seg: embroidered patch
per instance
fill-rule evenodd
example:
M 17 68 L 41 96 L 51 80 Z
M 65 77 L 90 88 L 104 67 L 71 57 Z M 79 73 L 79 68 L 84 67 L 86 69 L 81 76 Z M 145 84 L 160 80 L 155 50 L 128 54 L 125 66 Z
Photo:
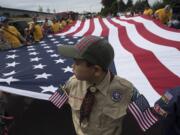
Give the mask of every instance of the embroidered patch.
M 121 100 L 121 96 L 122 96 L 120 92 L 116 90 L 112 91 L 112 100 L 116 102 L 120 101 Z
M 154 109 L 156 112 L 157 113 L 160 115 L 164 117 L 167 117 L 168 113 L 169 112 L 167 112 L 163 109 L 161 108 L 159 104 L 155 104 Z
M 171 93 L 167 92 L 160 98 L 167 104 L 169 103 L 169 102 L 173 97 L 173 95 Z

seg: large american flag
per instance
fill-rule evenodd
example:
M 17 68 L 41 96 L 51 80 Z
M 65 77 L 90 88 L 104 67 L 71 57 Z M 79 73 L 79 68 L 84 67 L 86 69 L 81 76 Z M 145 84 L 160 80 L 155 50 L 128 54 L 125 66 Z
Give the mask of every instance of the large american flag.
M 180 30 L 171 29 L 149 18 L 141 16 L 131 17 L 126 17 L 122 16 L 117 18 L 94 18 L 83 21 L 78 20 L 68 29 L 56 35 L 51 35 L 39 43 L 34 45 L 0 53 L 0 90 L 25 96 L 48 100 L 48 99 L 57 89 L 59 85 L 64 83 L 72 74 L 72 70 L 71 67 L 72 61 L 61 57 L 57 51 L 57 46 L 61 44 L 65 44 L 74 45 L 82 36 L 93 35 L 100 36 L 108 39 L 115 51 L 114 65 L 112 68 L 119 76 L 123 77 L 132 82 L 137 89 L 147 98 L 152 106 L 155 102 L 166 89 L 173 88 L 180 85 Z

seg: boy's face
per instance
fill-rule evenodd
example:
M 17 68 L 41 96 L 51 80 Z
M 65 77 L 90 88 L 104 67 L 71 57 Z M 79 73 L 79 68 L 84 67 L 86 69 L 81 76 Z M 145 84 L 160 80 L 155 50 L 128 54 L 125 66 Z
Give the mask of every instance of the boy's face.
M 94 65 L 88 66 L 86 61 L 84 60 L 78 59 L 74 59 L 74 64 L 72 66 L 74 75 L 75 75 L 78 80 L 82 80 L 89 81 L 89 82 L 93 81 L 93 80 L 95 76 L 95 72 Z

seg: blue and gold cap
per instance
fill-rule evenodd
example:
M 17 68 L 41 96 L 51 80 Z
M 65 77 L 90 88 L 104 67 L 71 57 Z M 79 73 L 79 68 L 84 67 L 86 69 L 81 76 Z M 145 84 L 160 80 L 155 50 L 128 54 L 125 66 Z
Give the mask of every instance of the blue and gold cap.
M 114 51 L 112 47 L 108 41 L 106 39 L 95 36 L 87 36 L 82 39 L 76 44 L 74 46 L 70 45 L 65 45 L 59 46 L 58 50 L 59 50 L 60 55 L 71 58 L 81 59 L 85 60 L 90 63 L 92 64 L 101 66 L 103 69 L 107 70 L 110 65 L 112 62 L 114 58 Z

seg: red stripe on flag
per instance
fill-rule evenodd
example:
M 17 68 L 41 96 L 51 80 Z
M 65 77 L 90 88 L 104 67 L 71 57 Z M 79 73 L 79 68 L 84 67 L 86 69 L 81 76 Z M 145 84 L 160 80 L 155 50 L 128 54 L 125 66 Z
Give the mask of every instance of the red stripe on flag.
M 133 115 L 136 120 L 143 131 L 145 131 L 151 127 L 151 126 L 155 124 L 157 120 L 154 116 L 153 115 L 149 109 L 149 107 L 145 112 L 141 112 L 138 106 L 133 102 L 134 103 L 129 104 L 128 107 L 129 110 Z M 154 118 L 156 119 L 156 120 L 151 119 Z
M 87 36 L 92 34 L 95 28 L 94 23 L 94 19 L 90 19 L 90 26 L 88 30 L 83 36 Z
M 149 121 L 150 119 L 153 124 L 159 120 L 152 114 L 150 109 L 148 108 L 145 112 L 149 119 Z
M 56 91 L 49 99 L 56 107 L 61 108 L 66 101 L 67 101 L 68 97 L 68 96 L 65 92 L 61 94 L 60 93 L 59 91 Z
M 109 34 L 109 29 L 108 28 L 103 21 L 102 18 L 98 18 L 99 21 L 101 26 L 102 26 L 102 30 L 101 35 L 103 37 L 107 37 Z
M 145 127 L 141 118 L 137 111 L 131 103 L 128 107 L 128 108 L 131 112 L 135 118 L 139 125 L 143 131 L 146 131 L 146 127 Z
M 162 64 L 161 63 L 154 55 L 153 53 L 147 50 L 137 47 L 129 38 L 126 30 L 125 27 L 121 26 L 121 25 L 116 23 L 109 19 L 108 20 L 110 23 L 118 28 L 118 33 L 120 42 L 121 42 L 123 47 L 134 55 L 134 57 L 137 63 L 141 69 L 143 73 L 144 73 L 148 80 L 156 91 L 161 95 L 164 93 L 167 88 L 173 88 L 179 85 L 180 84 L 180 80 L 178 76 L 175 75 Z M 143 54 L 144 55 L 139 55 L 139 54 Z M 158 80 L 157 78 L 158 76 Z
M 136 29 L 141 36 L 143 37 L 147 40 L 149 40 L 149 41 L 154 43 L 157 44 L 165 46 L 174 47 L 178 49 L 179 51 L 180 49 L 180 42 L 176 41 L 169 40 L 161 37 L 158 35 L 156 35 L 148 31 L 142 23 L 137 22 L 133 20 L 126 20 L 118 18 L 117 18 L 118 20 L 128 22 L 126 23 L 134 24 L 136 28 Z
M 72 36 L 82 30 L 83 26 L 84 28 L 85 21 L 82 21 L 79 27 L 77 27 L 79 28 L 75 30 L 75 31 L 68 34 L 66 35 L 71 36 Z
M 71 27 L 76 26 L 74 25 L 78 22 L 77 21 L 73 21 L 72 24 L 70 24 L 64 28 L 59 32 L 57 33 L 63 33 L 69 31 Z
M 176 29 L 168 27 L 160 22 L 160 21 L 147 16 L 140 16 L 143 18 L 150 21 L 154 21 L 152 22 L 154 23 L 163 29 L 174 32 L 180 32 L 180 30 L 178 29 Z

